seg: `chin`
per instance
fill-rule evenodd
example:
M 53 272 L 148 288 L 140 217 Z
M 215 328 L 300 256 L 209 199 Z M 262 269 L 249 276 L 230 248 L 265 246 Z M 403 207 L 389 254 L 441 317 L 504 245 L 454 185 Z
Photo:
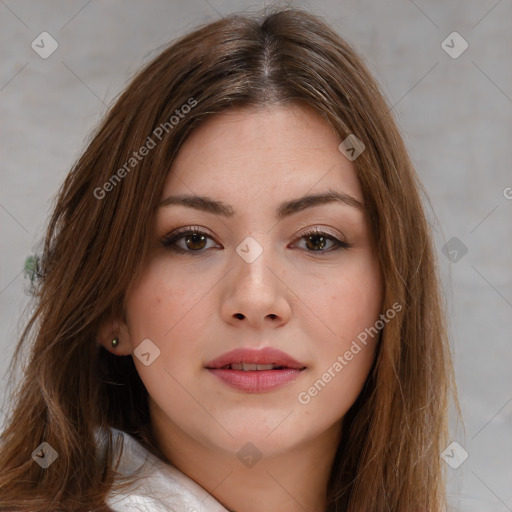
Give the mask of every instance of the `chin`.
M 280 409 L 277 413 L 272 414 L 264 410 L 253 411 L 249 414 L 238 412 L 223 415 L 223 425 L 229 433 L 223 432 L 221 437 L 210 438 L 213 430 L 209 430 L 210 442 L 220 443 L 228 449 L 236 452 L 245 444 L 250 442 L 266 453 L 273 452 L 284 452 L 288 447 L 300 443 L 315 433 L 311 432 L 308 437 L 307 426 L 304 421 L 296 422 L 297 418 L 291 410 Z M 214 431 L 219 433 L 219 428 Z M 313 426 L 312 430 L 317 430 Z

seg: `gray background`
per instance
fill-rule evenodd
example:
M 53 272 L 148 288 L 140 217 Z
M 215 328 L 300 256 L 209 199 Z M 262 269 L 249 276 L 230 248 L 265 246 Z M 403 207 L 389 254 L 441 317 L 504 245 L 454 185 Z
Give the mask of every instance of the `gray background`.
M 450 499 L 455 508 L 466 512 L 512 511 L 512 198 L 512 155 L 512 0 L 485 0 L 455 1 L 397 0 L 387 1 L 325 0 L 294 3 L 326 17 L 336 30 L 357 48 L 380 82 L 397 119 L 432 205 L 428 215 L 434 228 L 448 310 L 457 381 L 465 428 L 454 429 L 452 438 L 468 451 L 469 458 L 457 469 L 448 468 Z M 142 64 L 157 54 L 159 48 L 198 25 L 235 11 L 260 9 L 265 3 L 221 0 L 159 1 L 26 1 L 0 0 L 0 62 L 1 139 L 0 204 L 0 332 L 2 396 L 5 388 L 4 374 L 13 352 L 27 299 L 22 264 L 41 238 L 54 195 L 108 105 Z M 48 31 L 60 46 L 48 59 L 42 59 L 30 46 L 42 31 Z M 450 57 L 440 44 L 455 30 L 469 43 L 468 49 L 457 58 Z M 441 249 L 447 243 L 452 255 L 450 260 Z M 447 44 L 458 50 L 461 44 L 448 38 Z

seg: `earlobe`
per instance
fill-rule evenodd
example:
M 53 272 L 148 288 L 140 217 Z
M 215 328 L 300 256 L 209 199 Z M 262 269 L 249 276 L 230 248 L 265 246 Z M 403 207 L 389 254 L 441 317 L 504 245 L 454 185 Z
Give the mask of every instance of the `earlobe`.
M 108 318 L 100 322 L 96 336 L 98 345 L 102 345 L 107 351 L 116 355 L 129 355 L 132 353 L 131 346 L 131 342 L 129 330 L 125 322 L 117 318 Z

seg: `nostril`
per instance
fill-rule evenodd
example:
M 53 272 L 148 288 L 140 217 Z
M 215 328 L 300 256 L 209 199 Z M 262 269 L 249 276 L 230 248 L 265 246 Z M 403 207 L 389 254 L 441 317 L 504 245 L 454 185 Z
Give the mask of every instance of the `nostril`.
M 243 319 L 244 317 L 244 315 L 239 313 L 235 314 L 234 316 L 239 319 Z

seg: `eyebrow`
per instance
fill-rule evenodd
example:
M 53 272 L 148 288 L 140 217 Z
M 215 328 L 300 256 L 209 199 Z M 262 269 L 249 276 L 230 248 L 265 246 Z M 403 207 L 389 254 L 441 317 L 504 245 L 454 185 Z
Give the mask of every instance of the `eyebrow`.
M 278 220 L 308 208 L 325 204 L 337 202 L 364 211 L 364 205 L 358 200 L 348 194 L 342 193 L 330 189 L 326 192 L 312 195 L 306 195 L 302 197 L 284 202 L 280 205 L 276 211 L 276 216 Z M 234 216 L 236 212 L 233 207 L 220 201 L 214 200 L 208 197 L 193 195 L 178 195 L 176 196 L 170 196 L 161 201 L 159 207 L 166 207 L 172 205 L 181 205 L 229 218 Z

